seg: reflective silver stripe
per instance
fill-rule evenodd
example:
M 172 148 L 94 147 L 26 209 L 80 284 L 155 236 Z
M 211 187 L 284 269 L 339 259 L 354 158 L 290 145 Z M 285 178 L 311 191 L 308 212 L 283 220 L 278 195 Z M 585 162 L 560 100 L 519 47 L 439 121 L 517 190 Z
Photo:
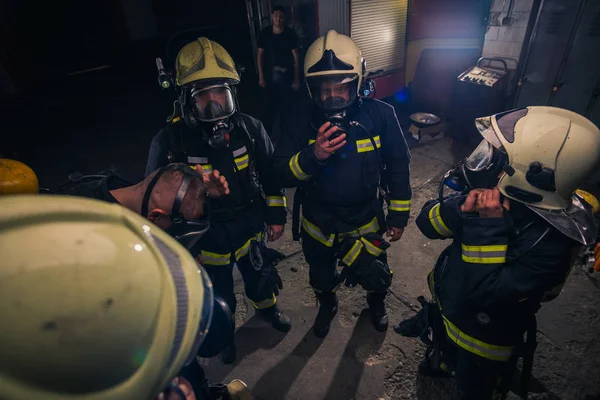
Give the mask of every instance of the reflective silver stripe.
M 434 228 L 441 236 L 445 237 L 449 237 L 453 236 L 453 232 L 449 229 L 442 219 L 440 213 L 440 204 L 438 203 L 430 209 L 428 214 L 430 222 Z
M 282 196 L 267 196 L 266 199 L 267 206 L 272 207 L 285 207 L 286 205 L 286 198 Z
M 357 140 L 356 143 L 357 148 L 357 152 L 361 153 L 362 152 L 372 151 L 374 150 L 373 143 L 374 141 L 377 148 L 381 148 L 380 136 L 375 136 L 371 142 L 371 139 L 365 139 Z
M 311 176 L 305 173 L 301 168 L 299 164 L 299 154 L 301 153 L 298 153 L 295 155 L 290 159 L 289 166 L 290 169 L 296 178 L 300 180 L 306 180 L 310 178 Z
M 351 266 L 358 256 L 363 246 L 361 242 L 357 240 L 356 240 L 354 244 L 351 248 L 344 256 L 341 261 L 348 266 Z
M 208 158 L 206 157 L 196 157 L 188 156 L 187 160 L 188 160 L 187 162 L 191 164 L 207 164 L 208 162 Z
M 249 158 L 248 154 L 245 155 L 239 158 L 234 159 L 237 167 L 240 171 L 241 170 L 245 168 L 248 167 L 249 163 Z
M 352 237 L 358 237 L 370 233 L 379 231 L 379 227 L 378 222 L 375 216 L 370 222 L 360 227 L 356 230 L 342 233 L 338 235 L 338 241 L 342 242 L 345 238 Z
M 330 235 L 327 238 L 320 230 L 320 229 L 311 223 L 304 217 L 302 217 L 302 228 L 313 238 L 328 247 L 332 247 L 334 242 L 334 235 Z
M 233 152 L 233 156 L 236 157 L 237 157 L 247 152 L 247 149 L 244 145 L 243 147 L 234 151 Z
M 498 361 L 504 361 L 509 360 L 513 352 L 513 346 L 500 346 L 488 344 L 474 338 L 464 333 L 444 316 L 443 315 L 443 320 L 448 337 L 461 347 L 470 352 L 485 358 Z
M 363 237 L 361 237 L 361 241 L 365 247 L 367 251 L 367 252 L 376 257 L 378 257 L 382 255 L 383 254 L 383 250 L 376 246 L 372 243 L 367 240 Z
M 410 200 L 390 200 L 389 210 L 401 212 L 406 211 L 410 211 Z
M 490 264 L 501 264 L 506 262 L 507 245 L 491 245 L 479 246 L 462 244 L 462 260 L 469 263 Z
M 200 256 L 203 264 L 208 265 L 229 265 L 230 261 L 231 253 L 223 254 L 215 253 L 202 250 Z

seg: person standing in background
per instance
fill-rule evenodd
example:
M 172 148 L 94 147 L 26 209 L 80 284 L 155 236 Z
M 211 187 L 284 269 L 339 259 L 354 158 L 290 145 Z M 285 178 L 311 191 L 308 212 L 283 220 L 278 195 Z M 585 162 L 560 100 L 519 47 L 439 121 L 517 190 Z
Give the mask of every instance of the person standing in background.
M 279 137 L 281 130 L 280 126 L 277 133 L 274 125 L 279 113 L 280 118 L 288 107 L 292 91 L 298 91 L 300 81 L 298 43 L 298 38 L 294 30 L 285 25 L 285 11 L 283 7 L 277 6 L 271 10 L 272 25 L 262 30 L 260 34 L 258 44 L 257 61 L 260 87 L 264 88 L 265 101 L 263 103 L 265 108 L 262 120 L 273 141 Z

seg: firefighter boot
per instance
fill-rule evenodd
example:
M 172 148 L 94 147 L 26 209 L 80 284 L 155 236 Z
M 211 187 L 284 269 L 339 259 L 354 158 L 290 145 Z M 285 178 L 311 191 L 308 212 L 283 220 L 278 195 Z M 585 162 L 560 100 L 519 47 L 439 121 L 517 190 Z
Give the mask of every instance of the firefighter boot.
M 276 305 L 263 309 L 258 309 L 257 313 L 259 317 L 271 323 L 274 328 L 282 332 L 288 332 L 291 328 L 291 323 L 290 319 L 281 312 Z
M 369 292 L 367 295 L 367 302 L 370 309 L 372 322 L 375 329 L 381 332 L 385 332 L 388 327 L 388 318 L 387 313 L 385 307 L 384 301 L 386 293 Z
M 332 292 L 324 293 L 318 292 L 316 295 L 319 305 L 319 310 L 313 326 L 313 333 L 319 338 L 324 338 L 329 332 L 331 326 L 331 322 L 337 313 L 338 305 L 336 294 Z

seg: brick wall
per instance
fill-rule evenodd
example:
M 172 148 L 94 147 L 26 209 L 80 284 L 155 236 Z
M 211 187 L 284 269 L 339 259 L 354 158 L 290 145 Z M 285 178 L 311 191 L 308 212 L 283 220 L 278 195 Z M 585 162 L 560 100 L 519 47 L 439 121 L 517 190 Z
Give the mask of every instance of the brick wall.
M 499 57 L 505 59 L 510 69 L 516 69 L 523 44 L 532 7 L 533 0 L 515 0 L 509 21 L 503 21 L 507 16 L 510 0 L 494 0 L 491 11 L 482 54 L 483 57 Z

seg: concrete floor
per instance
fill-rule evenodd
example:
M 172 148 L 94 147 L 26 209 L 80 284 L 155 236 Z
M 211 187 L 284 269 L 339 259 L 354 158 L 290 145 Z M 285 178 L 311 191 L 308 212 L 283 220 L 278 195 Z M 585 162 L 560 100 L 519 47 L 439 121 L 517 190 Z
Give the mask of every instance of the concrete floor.
M 350 289 L 343 287 L 338 293 L 340 302 L 339 311 L 328 336 L 322 341 L 312 334 L 311 327 L 317 311 L 314 295 L 308 283 L 308 267 L 301 254 L 299 244 L 291 240 L 291 233 L 287 230 L 284 238 L 274 243 L 274 247 L 291 256 L 278 267 L 285 286 L 278 300 L 279 307 L 292 319 L 293 329 L 287 334 L 277 332 L 264 322 L 253 318 L 254 313 L 243 293 L 243 285 L 238 274 L 236 288 L 238 303 L 236 343 L 238 348 L 238 361 L 233 365 L 224 365 L 216 358 L 202 361 L 210 380 L 218 382 L 238 378 L 246 382 L 256 397 L 263 400 L 282 399 L 456 399 L 456 389 L 453 380 L 423 378 L 416 374 L 417 365 L 423 357 L 424 347 L 419 340 L 398 336 L 391 326 L 413 315 L 418 307 L 417 296 L 428 296 L 426 276 L 446 243 L 424 238 L 411 220 L 400 242 L 394 243 L 388 253 L 394 277 L 387 303 L 391 327 L 384 333 L 375 332 L 370 323 L 364 291 L 360 288 Z M 600 292 L 597 281 L 575 268 L 558 300 L 544 306 L 538 315 L 539 345 L 535 359 L 530 399 L 600 399 L 600 370 L 596 366 L 600 356 L 599 317 Z M 437 196 L 439 179 L 463 154 L 451 147 L 449 140 L 443 139 L 412 149 L 411 176 L 413 191 L 412 207 L 414 216 L 426 201 Z M 291 210 L 292 194 L 288 192 L 288 206 Z M 401 299 L 408 300 L 414 307 L 408 307 Z

